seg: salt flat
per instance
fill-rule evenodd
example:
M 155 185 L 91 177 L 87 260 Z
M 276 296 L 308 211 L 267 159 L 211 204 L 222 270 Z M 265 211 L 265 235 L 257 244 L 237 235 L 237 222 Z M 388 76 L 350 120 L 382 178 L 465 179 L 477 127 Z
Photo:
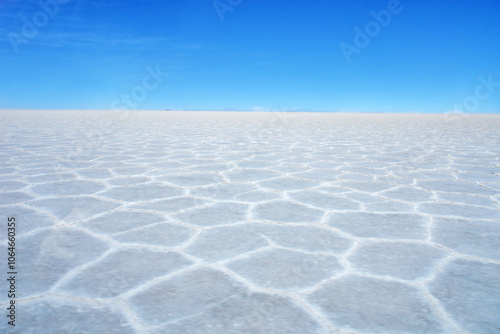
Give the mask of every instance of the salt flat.
M 2 248 L 6 249 L 7 217 L 16 217 L 16 327 L 7 325 L 7 250 L 2 260 L 1 333 L 366 333 L 500 333 L 500 115 L 335 114 L 329 113 L 41 111 L 0 111 L 0 198 Z

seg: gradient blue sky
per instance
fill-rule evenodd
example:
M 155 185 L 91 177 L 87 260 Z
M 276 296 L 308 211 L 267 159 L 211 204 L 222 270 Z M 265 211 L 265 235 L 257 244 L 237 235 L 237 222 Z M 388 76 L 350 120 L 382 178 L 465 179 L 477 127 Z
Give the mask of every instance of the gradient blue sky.
M 178 109 L 299 110 L 363 112 L 421 112 L 444 113 L 461 107 L 463 112 L 500 113 L 500 0 L 401 0 L 398 8 L 391 1 L 275 0 L 218 0 L 214 3 L 231 7 L 220 18 L 212 0 L 60 0 L 59 10 L 48 7 L 53 16 L 44 13 L 37 1 L 1 0 L 0 8 L 0 109 L 99 109 L 124 108 L 123 96 L 132 94 L 133 109 Z M 371 32 L 369 44 L 360 48 L 347 61 L 340 47 L 342 42 L 355 47 L 355 26 L 364 31 L 367 26 L 376 29 L 371 11 L 378 12 L 392 6 L 397 9 L 386 26 Z M 148 76 L 148 68 L 168 73 L 158 84 Z M 36 34 L 28 29 L 35 19 L 38 25 Z M 46 4 L 57 0 L 41 0 Z

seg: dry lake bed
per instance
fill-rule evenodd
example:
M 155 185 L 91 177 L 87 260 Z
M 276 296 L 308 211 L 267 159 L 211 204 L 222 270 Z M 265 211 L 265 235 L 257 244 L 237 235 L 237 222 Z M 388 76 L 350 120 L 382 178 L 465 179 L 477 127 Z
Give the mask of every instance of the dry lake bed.
M 332 333 L 500 333 L 500 115 L 457 115 L 220 112 L 26 111 L 0 111 L 0 167 L 1 257 L 0 333 L 128 333 L 158 334 Z

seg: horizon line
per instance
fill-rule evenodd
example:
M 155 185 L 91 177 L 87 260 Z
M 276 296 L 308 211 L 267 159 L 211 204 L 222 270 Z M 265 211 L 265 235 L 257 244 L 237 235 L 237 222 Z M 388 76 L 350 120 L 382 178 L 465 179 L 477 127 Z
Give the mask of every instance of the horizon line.
M 432 114 L 471 115 L 487 115 L 500 114 L 500 111 L 496 112 L 469 113 L 453 111 L 433 112 L 403 111 L 346 111 L 342 110 L 338 111 L 303 109 L 280 110 L 266 109 L 259 110 L 239 109 L 147 109 L 143 110 L 133 109 L 64 109 L 60 108 L 54 109 L 42 109 L 8 108 L 0 108 L 0 112 L 9 111 L 89 111 L 97 111 L 126 112 L 206 112 L 237 112 L 260 113 L 334 113 L 357 114 Z

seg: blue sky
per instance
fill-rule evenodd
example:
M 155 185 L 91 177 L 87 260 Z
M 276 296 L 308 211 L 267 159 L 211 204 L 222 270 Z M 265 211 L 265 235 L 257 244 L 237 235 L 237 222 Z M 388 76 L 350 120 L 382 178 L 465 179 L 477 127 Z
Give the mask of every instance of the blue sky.
M 36 1 L 2 0 L 0 7 L 0 109 L 174 109 L 221 110 L 225 109 L 290 111 L 297 110 L 357 112 L 413 112 L 440 113 L 453 111 L 488 113 L 500 111 L 500 0 L 404 0 L 398 1 L 270 0 L 41 0 L 42 6 Z

